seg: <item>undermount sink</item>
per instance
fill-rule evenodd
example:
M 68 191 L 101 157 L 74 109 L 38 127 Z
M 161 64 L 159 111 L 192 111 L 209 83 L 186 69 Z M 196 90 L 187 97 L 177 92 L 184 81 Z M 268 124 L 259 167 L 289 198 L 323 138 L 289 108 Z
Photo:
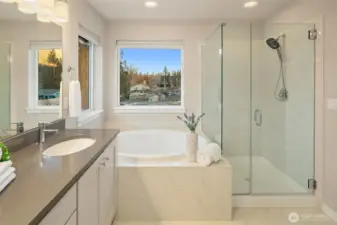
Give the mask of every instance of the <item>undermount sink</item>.
M 74 139 L 65 141 L 52 146 L 47 149 L 43 152 L 43 155 L 48 156 L 63 156 L 68 155 L 82 151 L 88 148 L 93 145 L 96 141 L 96 140 L 89 138 L 77 138 L 79 139 Z

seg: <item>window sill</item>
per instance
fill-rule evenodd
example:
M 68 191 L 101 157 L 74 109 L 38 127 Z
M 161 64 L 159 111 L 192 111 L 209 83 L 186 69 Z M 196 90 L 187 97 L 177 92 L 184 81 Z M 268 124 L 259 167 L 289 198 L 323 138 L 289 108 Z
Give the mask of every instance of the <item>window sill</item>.
M 175 107 L 175 106 L 129 106 L 119 106 L 114 109 L 114 113 L 117 114 L 178 114 L 185 113 L 186 111 L 184 107 L 180 106 Z
M 85 110 L 87 111 L 83 111 L 79 117 L 77 117 L 77 126 L 80 126 L 78 127 L 85 125 L 85 124 L 90 122 L 100 117 L 101 113 L 105 111 L 103 110 Z
M 60 112 L 59 107 L 51 106 L 49 107 L 42 107 L 30 108 L 26 108 L 26 112 L 29 114 L 59 114 Z

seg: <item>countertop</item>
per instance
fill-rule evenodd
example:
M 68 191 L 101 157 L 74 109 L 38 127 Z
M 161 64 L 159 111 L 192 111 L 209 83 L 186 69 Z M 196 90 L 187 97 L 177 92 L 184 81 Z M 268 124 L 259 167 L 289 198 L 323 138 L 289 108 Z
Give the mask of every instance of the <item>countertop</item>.
M 16 169 L 17 178 L 0 194 L 0 225 L 37 225 L 77 181 L 84 173 L 96 160 L 110 143 L 113 141 L 119 132 L 118 130 L 66 130 L 47 138 L 45 143 L 41 145 L 37 144 L 30 145 L 19 151 L 12 154 L 12 160 Z M 89 137 L 97 140 L 95 144 L 83 151 L 66 156 L 58 157 L 51 157 L 43 156 L 42 152 L 49 147 L 63 141 L 80 137 Z

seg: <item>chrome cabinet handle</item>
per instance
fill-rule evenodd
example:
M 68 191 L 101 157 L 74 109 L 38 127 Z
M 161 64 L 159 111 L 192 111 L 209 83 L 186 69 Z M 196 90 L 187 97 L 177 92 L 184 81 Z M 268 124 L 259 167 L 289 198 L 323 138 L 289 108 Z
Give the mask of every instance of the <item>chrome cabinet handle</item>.
M 263 122 L 263 118 L 262 111 L 260 109 L 256 109 L 254 113 L 254 121 L 257 127 L 258 126 L 262 126 Z

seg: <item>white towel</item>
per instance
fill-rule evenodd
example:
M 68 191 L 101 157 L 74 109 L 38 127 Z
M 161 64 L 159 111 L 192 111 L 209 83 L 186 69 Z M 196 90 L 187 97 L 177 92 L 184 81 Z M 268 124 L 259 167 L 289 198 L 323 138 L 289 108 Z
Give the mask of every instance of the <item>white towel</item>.
M 197 162 L 202 165 L 205 166 L 210 166 L 212 163 L 217 162 L 221 159 L 221 149 L 218 144 L 214 143 L 210 143 L 203 148 L 201 149 L 199 149 L 197 156 Z
M 0 162 L 0 176 L 10 167 L 12 166 L 12 161 L 8 161 L 4 162 Z
M 72 117 L 78 117 L 80 114 L 82 110 L 82 108 L 81 103 L 82 105 L 81 95 L 80 82 L 78 81 L 70 81 L 69 88 L 69 116 Z
M 8 177 L 16 171 L 14 167 L 11 167 L 7 169 L 0 177 L 0 185 L 2 185 L 2 183 L 6 180 L 7 180 Z
M 1 192 L 16 178 L 16 174 L 12 173 L 5 181 L 0 184 L 0 192 Z

